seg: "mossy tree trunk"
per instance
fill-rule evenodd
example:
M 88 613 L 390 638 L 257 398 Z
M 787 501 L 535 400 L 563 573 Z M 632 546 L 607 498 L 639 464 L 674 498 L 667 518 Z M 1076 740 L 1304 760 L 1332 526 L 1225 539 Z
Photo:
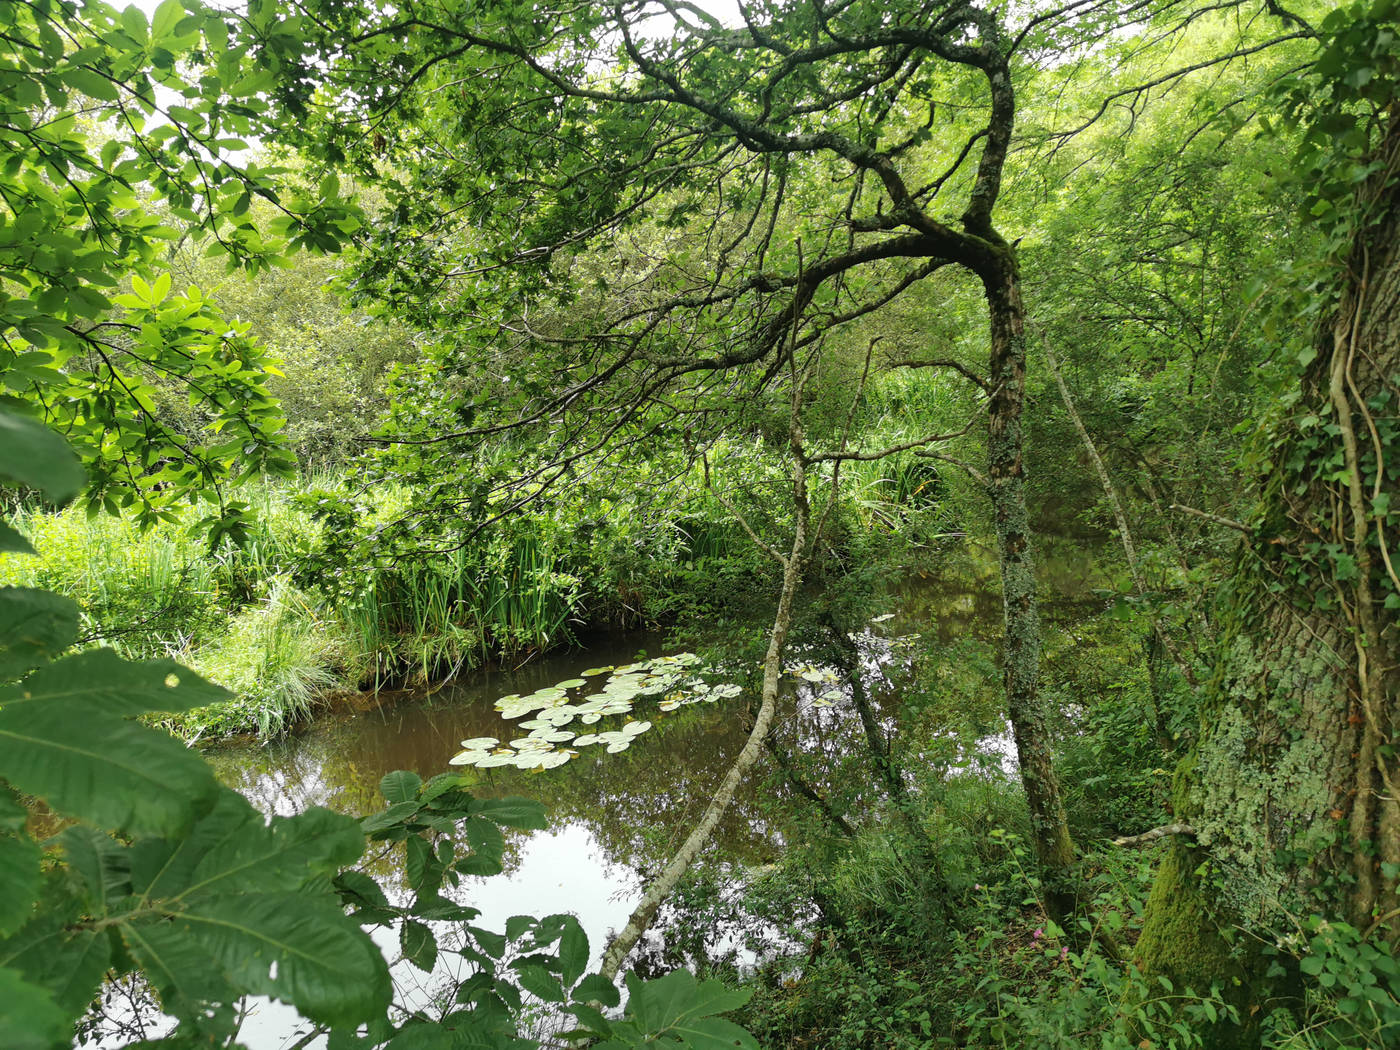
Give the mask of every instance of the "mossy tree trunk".
M 1321 326 L 1293 408 L 1274 433 L 1259 522 L 1247 538 L 1224 596 L 1225 629 L 1213 678 L 1206 690 L 1202 735 L 1176 786 L 1179 813 L 1197 829 L 1196 846 L 1177 845 L 1159 870 L 1137 954 L 1144 971 L 1199 990 L 1219 982 L 1240 1007 L 1248 1030 L 1217 1033 L 1219 1045 L 1244 1046 L 1254 1039 L 1251 1022 L 1283 988 L 1265 987 L 1252 947 L 1260 940 L 1230 933 L 1242 927 L 1259 936 L 1287 932 L 1309 914 L 1349 922 L 1368 937 L 1398 938 L 1396 873 L 1400 871 L 1400 803 L 1395 746 L 1400 743 L 1400 631 L 1395 520 L 1387 505 L 1400 489 L 1400 125 L 1393 106 L 1374 158 L 1378 168 L 1354 200 L 1356 230 L 1346 250 L 1333 306 Z
M 1003 243 L 995 265 L 982 273 L 990 320 L 987 492 L 993 509 L 1003 595 L 1004 619 L 1003 668 L 1007 712 L 1016 745 L 1020 774 L 1029 809 L 1033 845 L 1044 882 L 1044 900 L 1048 916 L 1067 929 L 1075 910 L 1074 847 L 1070 836 L 1060 785 L 1053 765 L 1047 721 L 1040 689 L 1041 635 L 1031 533 L 1025 495 L 1023 420 L 1026 358 L 1026 338 L 1019 275 L 1013 249 Z

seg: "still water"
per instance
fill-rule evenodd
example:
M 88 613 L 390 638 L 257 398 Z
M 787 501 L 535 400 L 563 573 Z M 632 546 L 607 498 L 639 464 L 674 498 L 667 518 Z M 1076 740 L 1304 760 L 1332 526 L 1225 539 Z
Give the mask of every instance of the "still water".
M 469 790 L 480 797 L 523 795 L 545 803 L 551 823 L 546 831 L 509 833 L 504 874 L 465 880 L 454 896 L 482 912 L 475 925 L 499 931 L 511 915 L 573 913 L 588 934 L 595 964 L 612 931 L 623 926 L 651 873 L 657 871 L 694 824 L 747 735 L 749 696 L 660 711 L 654 698 L 638 701 L 635 717 L 653 722 L 653 728 L 620 754 L 589 746 L 558 769 L 525 771 L 508 766 L 477 770 L 448 764 L 464 740 L 481 737 L 509 739 L 523 732 L 493 707 L 501 695 L 532 693 L 602 665 L 620 665 L 666 653 L 660 634 L 639 633 L 595 640 L 585 650 L 547 656 L 514 670 L 486 670 L 425 695 L 367 694 L 287 741 L 207 752 L 220 777 L 268 814 L 290 815 L 315 804 L 353 815 L 368 815 L 384 806 L 376 788 L 384 773 L 406 768 L 425 779 L 447 770 L 474 778 Z M 885 731 L 895 731 L 899 691 L 918 651 L 964 648 L 993 653 L 1000 630 L 1000 605 L 994 580 L 964 571 L 953 577 L 913 579 L 898 590 L 892 615 L 882 617 L 857 637 L 866 671 L 879 684 L 873 695 Z M 825 686 L 810 684 L 794 673 L 776 734 L 792 752 L 838 759 L 862 748 L 860 724 L 852 711 Z M 779 858 L 787 829 L 773 821 L 780 808 L 759 806 L 761 793 L 778 789 L 772 774 L 749 778 L 711 841 L 741 876 Z M 291 1008 L 258 1001 L 243 1025 L 241 1040 L 252 1050 L 283 1050 L 296 1044 L 303 1033 Z M 1071 623 L 1093 608 L 1091 567 L 1055 562 L 1057 605 L 1047 610 L 1051 623 Z M 392 966 L 398 1002 L 416 1006 L 430 1001 L 434 987 L 449 978 L 454 956 L 445 951 L 434 974 L 423 974 L 401 960 Z M 982 737 L 983 767 L 998 775 L 1015 774 L 993 688 Z M 365 864 L 391 897 L 404 893 L 395 852 Z M 396 932 L 382 929 L 374 934 L 390 961 L 399 956 Z M 790 658 L 795 671 L 803 667 L 803 653 Z

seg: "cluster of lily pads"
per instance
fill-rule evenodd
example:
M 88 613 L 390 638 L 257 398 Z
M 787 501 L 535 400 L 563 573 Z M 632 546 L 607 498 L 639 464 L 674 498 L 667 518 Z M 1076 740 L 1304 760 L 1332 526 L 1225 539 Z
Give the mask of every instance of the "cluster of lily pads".
M 710 685 L 692 672 L 700 657 L 687 652 L 619 666 L 603 666 L 582 671 L 580 675 L 527 695 L 513 694 L 499 698 L 495 706 L 506 719 L 533 716 L 518 723 L 526 735 L 504 742 L 494 737 L 479 737 L 462 741 L 463 750 L 449 760 L 451 764 L 488 768 L 508 765 L 524 769 L 548 769 L 562 765 L 578 754 L 577 748 L 604 744 L 609 754 L 623 751 L 653 724 L 648 721 L 628 721 L 618 730 L 578 733 L 565 727 L 575 722 L 593 726 L 607 715 L 629 714 L 640 697 L 664 696 L 658 707 L 667 712 L 686 704 L 717 700 L 739 695 L 740 687 L 732 684 Z M 609 675 L 601 690 L 571 702 L 569 692 L 586 688 L 590 679 Z

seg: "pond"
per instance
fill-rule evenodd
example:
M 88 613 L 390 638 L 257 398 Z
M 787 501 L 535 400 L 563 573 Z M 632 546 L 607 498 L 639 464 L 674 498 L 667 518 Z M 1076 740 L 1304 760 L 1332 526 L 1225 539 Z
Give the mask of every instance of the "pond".
M 393 769 L 412 770 L 425 778 L 452 770 L 470 779 L 469 790 L 480 797 L 523 795 L 545 803 L 549 830 L 508 835 L 506 871 L 498 876 L 466 879 L 453 896 L 483 913 L 474 925 L 499 931 L 513 914 L 575 913 L 589 938 L 595 965 L 612 931 L 624 925 L 650 874 L 658 870 L 694 824 L 747 735 L 749 699 L 745 694 L 704 703 L 675 703 L 676 693 L 636 697 L 634 711 L 569 731 L 616 730 L 624 717 L 652 723 L 624 749 L 612 754 L 602 746 L 581 747 L 559 768 L 528 770 L 507 764 L 486 768 L 451 764 L 465 741 L 519 739 L 530 713 L 496 710 L 500 697 L 532 694 L 572 680 L 569 703 L 596 694 L 618 668 L 665 654 L 661 634 L 640 632 L 596 639 L 584 650 L 546 656 L 514 670 L 487 670 L 424 695 L 370 694 L 291 738 L 272 745 L 227 748 L 206 753 L 221 778 L 269 814 L 289 815 L 315 805 L 362 816 L 382 808 L 378 780 Z M 874 696 L 886 729 L 893 729 L 899 680 L 917 647 L 906 643 L 923 630 L 932 646 L 989 645 L 1000 634 L 1000 608 L 994 582 L 963 571 L 957 579 L 914 577 L 897 588 L 894 613 L 878 619 L 857 638 L 868 671 L 879 665 L 886 687 Z M 804 663 L 802 653 L 790 657 L 789 694 L 779 732 L 792 752 L 850 753 L 862 747 L 860 723 L 825 668 Z M 742 787 L 711 842 L 740 877 L 779 858 L 788 829 L 774 822 L 775 807 L 760 806 L 761 774 Z M 299 1040 L 295 1012 L 275 1003 L 253 1003 L 240 1037 L 251 1050 L 283 1050 Z M 1101 604 L 1088 596 L 1089 568 L 1057 566 L 1060 600 L 1048 611 L 1050 620 L 1073 621 Z M 444 952 L 433 974 L 423 974 L 402 960 L 392 966 L 398 1001 L 422 1005 L 447 977 L 452 956 Z M 994 776 L 1015 774 L 1002 722 L 988 726 L 982 749 Z M 397 851 L 366 860 L 366 867 L 392 898 L 405 895 Z M 391 961 L 399 956 L 396 933 L 383 929 L 375 935 Z

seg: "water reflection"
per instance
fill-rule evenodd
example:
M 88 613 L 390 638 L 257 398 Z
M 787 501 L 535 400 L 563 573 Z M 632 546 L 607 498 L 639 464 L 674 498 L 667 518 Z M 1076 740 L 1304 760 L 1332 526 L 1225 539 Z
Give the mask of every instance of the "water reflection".
M 291 741 L 255 748 L 233 748 L 208 754 L 221 778 L 270 814 L 293 814 L 316 804 L 359 816 L 383 808 L 377 785 L 385 772 L 407 768 L 426 778 L 450 770 L 471 779 L 470 790 L 481 798 L 523 794 L 547 805 L 551 830 L 508 836 L 505 875 L 465 881 L 451 896 L 483 911 L 475 925 L 500 931 L 511 914 L 577 914 L 597 958 L 611 931 L 623 925 L 647 880 L 671 854 L 699 817 L 748 734 L 748 697 L 660 712 L 654 699 L 637 704 L 636 716 L 656 723 L 631 749 L 612 755 L 591 747 L 554 770 L 452 767 L 448 763 L 464 739 L 521 735 L 492 705 L 500 695 L 533 692 L 601 664 L 622 664 L 664 651 L 656 635 L 602 640 L 585 651 L 546 658 L 516 671 L 484 673 L 424 697 L 384 696 L 321 721 Z M 902 738 L 897 750 L 906 766 L 950 771 L 979 752 L 1001 776 L 1015 771 L 1006 747 L 996 664 L 1002 611 L 994 567 L 971 557 L 942 577 L 906 580 L 893 594 L 895 617 L 856 634 L 861 665 L 880 732 Z M 882 791 L 869 773 L 865 732 L 837 683 L 796 681 L 786 700 L 775 741 L 834 807 L 858 820 L 880 811 Z M 802 803 L 765 805 L 785 775 L 771 770 L 742 787 L 714 836 L 713 849 L 741 871 L 777 860 L 803 814 Z M 1049 624 L 1073 622 L 1100 605 L 1089 595 L 1094 563 L 1048 560 L 1059 600 L 1045 610 Z M 258 1004 L 241 1037 L 252 1050 L 276 1050 L 294 1041 L 295 1014 L 277 1004 Z M 398 962 L 393 972 L 405 1004 L 425 1004 L 461 958 L 446 953 L 431 976 Z M 398 847 L 366 865 L 392 896 L 402 892 Z M 390 959 L 399 951 L 393 930 L 375 932 Z M 793 653 L 792 664 L 821 660 L 820 648 Z M 924 641 L 900 647 L 891 640 L 916 634 Z

